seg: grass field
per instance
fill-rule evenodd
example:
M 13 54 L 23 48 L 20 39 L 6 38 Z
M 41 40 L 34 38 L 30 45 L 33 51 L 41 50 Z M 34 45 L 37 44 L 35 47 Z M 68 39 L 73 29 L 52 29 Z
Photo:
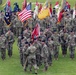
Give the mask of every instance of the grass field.
M 42 65 L 38 71 L 38 75 L 76 75 L 76 56 L 74 60 L 71 60 L 69 57 L 69 52 L 68 50 L 68 55 L 64 58 L 63 58 L 61 53 L 61 49 L 60 48 L 59 59 L 60 60 L 55 61 L 57 60 L 53 60 L 53 62 L 52 66 L 50 66 L 47 72 L 44 72 L 42 71 L 43 67 Z M 8 56 L 9 55 L 7 55 L 5 60 L 3 61 L 0 57 L 0 75 L 33 75 L 35 74 L 31 74 L 35 71 L 31 72 L 28 72 L 30 71 L 25 72 L 24 73 L 23 68 L 20 63 L 19 56 L 19 52 L 17 46 L 17 39 L 13 46 L 13 55 L 10 59 Z
M 22 2 L 25 0 L 11 0 L 12 9 L 13 7 L 14 2 L 17 2 L 19 5 L 21 9 L 22 5 Z M 72 8 L 76 2 L 76 0 L 67 0 L 71 5 Z M 61 1 L 63 0 L 51 0 L 52 5 L 54 6 L 56 1 L 59 1 L 61 5 Z M 3 9 L 5 7 L 2 7 L 3 4 L 6 4 L 4 3 L 8 0 L 3 0 L 3 3 L 2 5 L 0 5 L 0 9 Z M 28 3 L 29 1 L 32 2 L 36 2 L 36 0 L 27 0 Z M 46 0 L 37 0 L 40 2 L 44 3 Z M 34 5 L 31 7 L 34 8 Z
M 41 66 L 41 67 L 38 71 L 38 75 L 76 75 L 76 56 L 75 59 L 73 60 L 72 61 L 69 57 L 69 52 L 68 50 L 68 55 L 64 58 L 62 57 L 61 50 L 60 51 L 59 56 L 59 60 L 55 61 L 57 60 L 53 60 L 53 62 L 52 66 L 50 66 L 47 72 L 42 72 L 43 66 Z M 29 71 L 25 72 L 24 73 L 23 68 L 20 63 L 19 57 L 19 53 L 17 45 L 17 39 L 13 46 L 13 55 L 10 59 L 8 56 L 9 55 L 7 55 L 5 60 L 3 61 L 0 57 L 0 75 L 35 75 L 30 72 Z M 15 1 L 19 3 L 17 4 L 20 4 L 20 8 L 22 5 L 21 4 L 23 0 L 11 0 L 12 4 L 13 7 L 13 4 Z M 75 3 L 75 0 L 67 0 L 71 3 L 72 7 L 73 7 Z M 54 3 L 58 0 L 53 0 L 52 2 L 54 6 Z M 42 2 L 46 2 L 43 0 L 38 0 L 38 1 Z M 29 1 L 35 2 L 35 0 L 26 0 Z M 6 0 L 3 0 L 3 2 L 4 4 Z M 4 8 L 0 6 L 0 9 L 2 9 Z M 75 54 L 76 55 L 76 51 Z M 62 0 L 59 0 L 60 1 Z

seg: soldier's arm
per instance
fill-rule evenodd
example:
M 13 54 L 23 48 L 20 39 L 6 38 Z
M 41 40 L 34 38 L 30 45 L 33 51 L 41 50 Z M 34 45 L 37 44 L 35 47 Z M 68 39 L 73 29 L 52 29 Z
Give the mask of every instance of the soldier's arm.
M 41 50 L 41 57 L 43 57 L 43 47 Z
M 74 37 L 75 39 L 74 38 L 75 41 L 75 45 L 76 43 L 76 34 Z
M 30 48 L 28 48 L 25 53 L 28 57 L 30 50 Z
M 48 56 L 48 47 L 46 46 L 45 45 L 44 50 L 43 52 L 45 56 Z

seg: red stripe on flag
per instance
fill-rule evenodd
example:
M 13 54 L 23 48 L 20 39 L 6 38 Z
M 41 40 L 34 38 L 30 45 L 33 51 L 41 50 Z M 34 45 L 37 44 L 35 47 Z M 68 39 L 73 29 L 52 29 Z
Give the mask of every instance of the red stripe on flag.
M 22 19 L 25 17 L 30 15 L 31 13 L 32 12 L 28 11 L 26 12 L 21 16 L 19 17 Z
M 28 19 L 32 16 L 31 10 L 24 9 L 23 11 L 18 14 L 20 20 L 23 22 Z

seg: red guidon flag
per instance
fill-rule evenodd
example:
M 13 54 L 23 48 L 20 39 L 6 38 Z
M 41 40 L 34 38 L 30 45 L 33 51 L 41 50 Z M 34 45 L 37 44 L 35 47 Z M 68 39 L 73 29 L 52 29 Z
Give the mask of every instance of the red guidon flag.
M 59 9 L 59 1 L 57 1 L 55 5 L 56 10 L 58 7 Z
M 36 38 L 40 36 L 40 25 L 37 23 L 31 35 L 33 40 L 35 38 Z
M 70 10 L 70 6 L 69 2 L 66 2 L 66 7 L 67 5 Z
M 7 0 L 7 5 L 10 6 L 11 6 L 11 4 L 10 0 Z

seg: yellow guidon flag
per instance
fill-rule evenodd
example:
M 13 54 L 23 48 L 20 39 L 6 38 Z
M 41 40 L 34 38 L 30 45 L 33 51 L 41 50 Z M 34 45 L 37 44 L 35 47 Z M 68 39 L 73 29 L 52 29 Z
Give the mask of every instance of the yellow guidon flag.
M 38 18 L 41 19 L 45 19 L 45 18 L 50 16 L 50 12 L 49 8 L 46 8 L 42 10 L 41 11 L 38 15 Z
M 7 3 L 6 1 L 1 7 L 4 7 Z

